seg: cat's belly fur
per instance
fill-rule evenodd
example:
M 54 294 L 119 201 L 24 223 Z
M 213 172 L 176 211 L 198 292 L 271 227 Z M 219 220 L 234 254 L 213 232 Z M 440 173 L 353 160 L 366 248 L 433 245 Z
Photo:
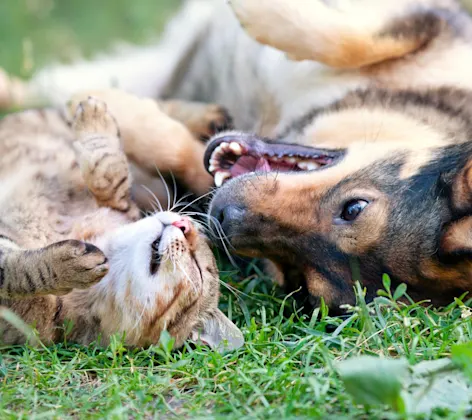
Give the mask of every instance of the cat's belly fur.
M 68 238 L 75 221 L 83 215 L 97 210 L 97 204 L 85 186 L 72 145 L 72 134 L 67 126 L 55 119 L 55 111 L 31 112 L 32 123 L 37 123 L 37 116 L 46 115 L 45 121 L 57 128 L 49 133 L 39 131 L 33 138 L 24 112 L 21 116 L 22 120 L 16 123 L 14 114 L 2 119 L 2 136 L 0 140 L 0 183 L 2 187 L 0 191 L 0 219 L 5 228 L 21 226 L 21 230 L 29 233 L 19 238 L 19 244 L 27 248 L 33 248 L 45 246 L 52 242 Z

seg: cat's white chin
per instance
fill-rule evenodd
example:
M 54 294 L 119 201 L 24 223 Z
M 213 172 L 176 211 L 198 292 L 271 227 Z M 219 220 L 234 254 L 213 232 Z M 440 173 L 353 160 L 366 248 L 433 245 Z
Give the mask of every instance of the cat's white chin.
M 126 330 L 131 327 L 136 328 L 137 319 L 142 318 L 144 312 L 160 312 L 159 306 L 165 306 L 174 299 L 175 295 L 182 292 L 182 282 L 186 284 L 189 293 L 196 292 L 195 288 L 201 283 L 201 279 L 193 279 L 191 274 L 185 269 L 191 257 L 186 237 L 180 228 L 173 225 L 182 220 L 182 216 L 171 212 L 160 212 L 136 222 L 123 226 L 95 241 L 96 245 L 104 252 L 109 261 L 109 272 L 101 282 L 93 287 L 103 296 L 112 297 L 115 301 L 115 307 L 121 308 L 121 327 Z M 161 260 L 156 267 L 156 254 L 160 254 Z

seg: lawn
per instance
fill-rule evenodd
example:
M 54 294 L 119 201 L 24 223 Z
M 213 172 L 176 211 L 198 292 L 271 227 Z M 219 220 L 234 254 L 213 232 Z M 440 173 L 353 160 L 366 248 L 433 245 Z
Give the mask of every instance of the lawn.
M 458 300 L 445 309 L 437 310 L 411 303 L 396 303 L 403 290 L 390 291 L 387 278 L 383 295 L 367 306 L 358 290 L 358 306 L 349 309 L 346 318 L 330 317 L 324 306 L 309 315 L 303 315 L 290 296 L 284 296 L 253 264 L 239 271 L 227 266 L 222 267 L 222 308 L 244 331 L 247 346 L 235 352 L 222 355 L 203 348 L 170 351 L 170 341 L 146 350 L 126 350 L 118 339 L 105 349 L 94 346 L 83 347 L 65 343 L 51 347 L 12 347 L 0 349 L 0 419 L 38 418 L 169 418 L 173 417 L 196 418 L 399 418 L 394 409 L 401 411 L 395 402 L 385 405 L 355 403 L 349 392 L 353 392 L 339 364 L 343 360 L 363 355 L 403 358 L 412 365 L 425 360 L 434 360 L 458 354 L 455 345 L 472 341 L 471 301 Z M 82 54 L 86 56 L 110 45 L 117 39 L 144 42 L 153 38 L 177 5 L 175 0 L 4 0 L 0 4 L 0 65 L 14 73 L 26 77 L 36 68 L 54 59 L 70 60 Z M 388 395 L 401 369 L 369 368 L 371 361 L 360 361 L 356 384 L 357 392 L 366 388 L 370 397 L 377 394 Z M 438 409 L 424 418 L 464 418 L 465 407 L 457 402 L 452 409 Z M 442 391 L 451 401 L 460 394 L 455 388 L 451 393 L 445 385 Z M 428 400 L 441 400 L 433 395 Z

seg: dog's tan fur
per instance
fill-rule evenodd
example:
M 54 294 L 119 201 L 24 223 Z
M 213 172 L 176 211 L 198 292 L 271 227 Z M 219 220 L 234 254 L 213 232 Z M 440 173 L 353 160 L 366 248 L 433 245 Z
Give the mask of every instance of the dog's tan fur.
M 244 207 L 248 222 L 241 221 L 240 242 L 232 237 L 233 244 L 242 253 L 272 258 L 279 282 L 283 282 L 283 273 L 295 273 L 286 280 L 296 286 L 299 277 L 313 297 L 325 297 L 332 306 L 353 300 L 349 258 L 359 259 L 371 297 L 379 285 L 382 269 L 390 273 L 395 281 L 408 281 L 412 295 L 442 303 L 461 292 L 471 289 L 468 234 L 459 233 L 467 229 L 470 206 L 468 168 L 472 78 L 472 21 L 455 0 L 404 0 L 381 2 L 376 0 L 270 1 L 232 0 L 229 7 L 212 0 L 189 0 L 164 37 L 162 48 L 137 56 L 135 77 L 120 71 L 120 62 L 127 63 L 127 57 L 111 58 L 73 68 L 57 67 L 43 71 L 28 84 L 15 83 L 11 100 L 30 100 L 41 97 L 61 102 L 69 91 L 82 89 L 86 83 L 103 85 L 105 79 L 118 81 L 126 90 L 179 99 L 217 102 L 229 110 L 237 129 L 255 132 L 272 140 L 263 141 L 285 144 L 288 152 L 292 144 L 332 150 L 344 149 L 344 158 L 320 171 L 244 176 L 231 181 L 218 193 L 213 202 L 213 210 L 230 205 Z M 428 200 L 420 194 L 408 196 L 412 184 L 419 179 L 433 180 L 445 187 L 422 213 L 414 215 L 414 208 L 402 219 L 409 200 Z M 371 201 L 362 218 L 348 226 L 333 225 L 332 218 L 341 202 L 356 194 Z M 151 63 L 152 54 L 161 54 L 161 68 L 156 68 L 153 83 L 140 77 L 141 63 Z M 232 132 L 228 137 L 243 140 L 255 137 Z M 393 240 L 405 233 L 405 241 Z M 186 28 L 187 37 L 183 37 L 180 28 Z M 394 184 L 398 186 L 398 194 L 391 191 Z M 421 231 L 420 226 L 429 226 L 430 231 Z M 315 235 L 321 247 L 312 242 Z M 89 75 L 90 79 L 80 77 L 80 73 Z
M 113 334 L 123 334 L 128 345 L 143 346 L 158 343 L 162 330 L 167 329 L 179 347 L 191 334 L 216 347 L 226 338 L 232 345 L 241 345 L 241 335 L 233 324 L 217 309 L 219 278 L 214 258 L 205 238 L 193 226 L 183 234 L 170 224 L 182 218 L 178 214 L 160 213 L 140 220 L 140 212 L 132 199 L 128 157 L 149 171 L 164 158 L 167 169 L 185 177 L 188 173 L 196 189 L 202 189 L 207 175 L 198 176 L 201 161 L 202 146 L 185 126 L 164 114 L 154 102 L 116 91 L 101 91 L 93 94 L 102 99 L 71 100 L 70 108 L 77 111 L 71 121 L 56 110 L 32 110 L 6 116 L 0 123 L 0 178 L 3 182 L 0 197 L 0 304 L 9 308 L 38 330 L 40 339 L 47 343 L 67 339 L 84 344 L 97 340 L 106 345 Z M 12 325 L 0 320 L 0 339 L 3 344 L 22 343 L 26 337 Z M 152 242 L 160 239 L 162 260 L 158 269 L 149 274 Z M 188 165 L 187 159 L 200 164 Z

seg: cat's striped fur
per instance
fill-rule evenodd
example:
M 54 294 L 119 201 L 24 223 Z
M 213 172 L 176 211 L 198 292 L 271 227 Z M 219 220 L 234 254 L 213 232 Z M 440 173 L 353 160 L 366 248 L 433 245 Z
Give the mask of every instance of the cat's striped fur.
M 167 161 L 170 170 L 197 178 L 199 169 L 185 160 L 185 153 L 201 152 L 203 147 L 185 126 L 164 114 L 155 102 L 143 100 L 117 91 L 95 93 L 106 100 L 113 117 L 104 101 L 92 98 L 72 101 L 71 108 L 77 110 L 72 118 L 54 109 L 37 109 L 9 115 L 0 120 L 0 302 L 37 329 L 42 340 L 52 342 L 64 339 L 64 321 L 73 323 L 67 338 L 85 344 L 99 338 L 106 344 L 113 333 L 124 334 L 127 344 L 141 346 L 158 342 L 162 330 L 169 330 L 180 346 L 190 335 L 200 333 L 203 341 L 217 346 L 226 338 L 232 347 L 242 344 L 240 331 L 218 310 L 218 273 L 212 253 L 205 239 L 189 219 L 172 212 L 160 212 L 140 220 L 140 212 L 131 197 L 131 180 L 127 154 L 139 166 L 150 169 L 169 153 L 175 152 L 174 160 Z M 0 321 L 0 341 L 8 344 L 24 342 L 24 336 L 7 322 Z M 142 146 L 151 143 L 150 151 Z M 195 111 L 197 104 L 188 104 Z

